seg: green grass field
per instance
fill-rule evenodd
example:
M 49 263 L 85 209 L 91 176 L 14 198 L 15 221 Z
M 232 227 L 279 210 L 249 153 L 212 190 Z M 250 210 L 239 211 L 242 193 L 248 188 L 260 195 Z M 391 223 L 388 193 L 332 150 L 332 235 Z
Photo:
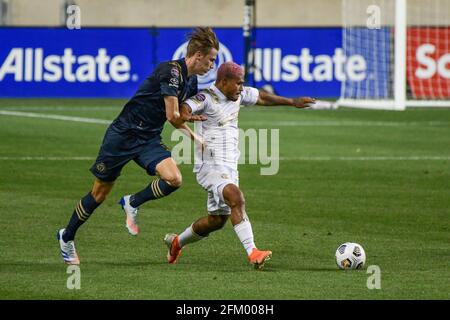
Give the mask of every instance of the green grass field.
M 450 109 L 410 109 L 404 112 L 373 111 L 352 109 L 321 111 L 253 107 L 241 110 L 240 123 L 241 128 L 280 128 L 280 168 L 277 175 L 260 176 L 261 165 L 240 165 L 240 185 L 245 194 L 257 246 L 273 250 L 273 258 L 260 273 L 247 264 L 245 253 L 230 224 L 204 241 L 186 248 L 177 265 L 168 265 L 162 238 L 166 232 L 179 232 L 205 212 L 206 194 L 196 182 L 190 165 L 180 165 L 184 180 L 182 188 L 169 197 L 148 203 L 140 209 L 141 234 L 134 239 L 125 230 L 123 213 L 116 203 L 121 196 L 141 189 L 151 180 L 134 162 L 126 166 L 110 196 L 78 232 L 76 242 L 81 261 L 81 290 L 68 290 L 65 284 L 69 276 L 60 256 L 56 235 L 57 229 L 65 226 L 78 200 L 89 191 L 94 178 L 88 170 L 96 156 L 107 125 L 5 114 L 4 110 L 111 120 L 120 112 L 123 100 L 0 100 L 0 249 L 0 299 L 450 299 Z M 381 289 L 369 290 L 366 285 L 369 275 L 366 270 L 342 271 L 335 266 L 334 253 L 339 244 L 347 241 L 358 242 L 366 249 L 367 265 L 378 265 L 381 270 Z M 165 143 L 173 147 L 176 142 L 170 141 L 171 127 L 165 129 Z

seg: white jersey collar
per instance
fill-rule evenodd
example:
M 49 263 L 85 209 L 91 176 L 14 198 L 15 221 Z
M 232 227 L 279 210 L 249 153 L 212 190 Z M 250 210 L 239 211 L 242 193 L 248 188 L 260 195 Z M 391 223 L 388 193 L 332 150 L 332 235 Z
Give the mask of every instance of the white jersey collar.
M 212 84 L 210 88 L 216 93 L 220 100 L 222 100 L 226 101 L 229 99 L 214 85 L 216 84 Z

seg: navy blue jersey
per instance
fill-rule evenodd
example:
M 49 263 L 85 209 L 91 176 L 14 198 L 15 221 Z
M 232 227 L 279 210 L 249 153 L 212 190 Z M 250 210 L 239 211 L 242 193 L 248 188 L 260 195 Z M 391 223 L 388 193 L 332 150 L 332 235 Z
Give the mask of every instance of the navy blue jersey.
M 142 83 L 135 94 L 125 105 L 118 117 L 113 121 L 113 125 L 119 130 L 125 133 L 131 133 L 136 139 L 138 144 L 143 143 L 161 134 L 166 118 L 164 96 L 177 96 L 180 104 L 186 99 L 197 94 L 197 79 L 196 75 L 188 77 L 188 70 L 184 59 L 159 63 L 150 76 Z

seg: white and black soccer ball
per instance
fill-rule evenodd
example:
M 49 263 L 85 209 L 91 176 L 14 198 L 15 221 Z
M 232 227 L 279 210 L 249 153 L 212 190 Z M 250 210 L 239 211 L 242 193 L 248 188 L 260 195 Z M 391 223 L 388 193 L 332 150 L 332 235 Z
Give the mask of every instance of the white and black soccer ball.
M 335 255 L 336 263 L 340 269 L 361 269 L 365 266 L 366 256 L 365 251 L 361 245 L 356 243 L 347 242 L 340 245 L 337 249 Z

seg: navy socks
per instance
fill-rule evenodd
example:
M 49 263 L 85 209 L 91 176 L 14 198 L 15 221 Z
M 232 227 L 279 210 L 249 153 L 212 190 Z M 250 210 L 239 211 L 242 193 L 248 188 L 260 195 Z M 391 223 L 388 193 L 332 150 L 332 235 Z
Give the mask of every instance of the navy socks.
M 150 183 L 146 188 L 135 194 L 130 197 L 130 203 L 132 207 L 137 208 L 142 204 L 150 200 L 158 199 L 166 196 L 178 189 L 178 187 L 174 187 L 170 185 L 164 180 L 158 178 Z
M 93 212 L 101 203 L 97 203 L 90 192 L 78 202 L 67 227 L 62 237 L 64 242 L 68 241 L 73 240 L 78 229 L 90 216 Z

